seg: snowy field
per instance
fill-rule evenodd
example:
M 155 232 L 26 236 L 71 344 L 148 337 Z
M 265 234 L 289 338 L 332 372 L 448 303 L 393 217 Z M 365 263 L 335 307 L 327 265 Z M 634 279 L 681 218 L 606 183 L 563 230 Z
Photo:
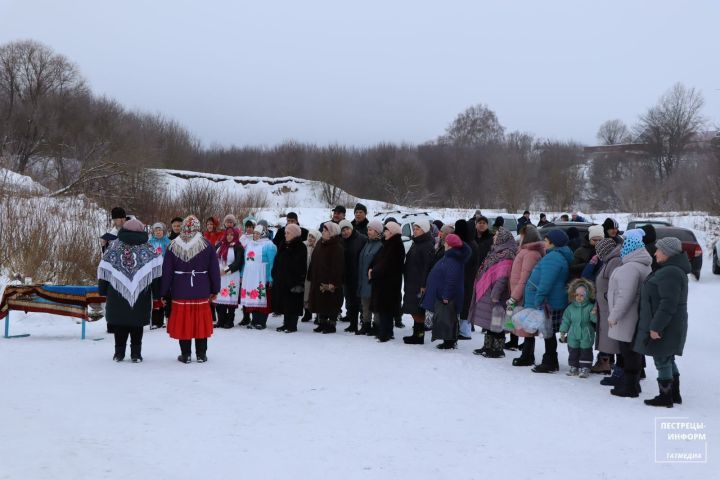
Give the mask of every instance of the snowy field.
M 72 319 L 14 312 L 10 333 L 31 333 L 28 338 L 0 339 L 3 444 L 0 448 L 0 479 L 221 479 L 225 478 L 462 479 L 508 478 L 677 479 L 718 478 L 717 454 L 720 429 L 716 297 L 720 291 L 720 276 L 712 275 L 707 261 L 700 282 L 690 280 L 690 327 L 685 356 L 679 358 L 684 404 L 668 410 L 643 406 L 642 399 L 656 395 L 655 370 L 650 366 L 640 399 L 613 398 L 595 375 L 587 380 L 566 377 L 566 347 L 560 344 L 561 372 L 550 376 L 510 365 L 514 352 L 504 359 L 486 359 L 471 354 L 482 342 L 481 334 L 452 351 L 437 351 L 433 345 L 406 346 L 400 338 L 411 330 L 396 331 L 396 340 L 385 344 L 350 334 L 320 335 L 311 332 L 312 324 L 303 324 L 295 335 L 274 332 L 282 320 L 271 317 L 266 331 L 251 331 L 244 328 L 217 331 L 209 341 L 208 364 L 177 363 L 178 347 L 163 330 L 146 331 L 142 364 L 112 362 L 113 342 L 102 321 L 89 324 L 87 340 L 80 340 L 80 326 Z M 655 416 L 687 417 L 692 422 L 704 422 L 709 451 L 707 464 L 655 464 Z

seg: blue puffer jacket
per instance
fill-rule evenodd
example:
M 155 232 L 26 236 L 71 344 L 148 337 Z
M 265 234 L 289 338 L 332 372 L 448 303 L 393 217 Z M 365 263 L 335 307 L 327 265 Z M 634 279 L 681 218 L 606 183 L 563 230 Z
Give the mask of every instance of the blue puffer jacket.
M 538 308 L 547 302 L 553 310 L 563 310 L 568 304 L 566 287 L 569 275 L 569 267 L 573 260 L 573 254 L 568 246 L 552 248 L 537 264 L 531 273 L 526 285 L 524 293 L 524 305 L 528 308 Z
M 427 278 L 426 285 L 426 291 L 422 303 L 422 308 L 429 311 L 434 312 L 434 308 L 436 300 L 451 300 L 455 302 L 455 308 L 458 309 L 462 306 L 464 293 L 464 266 L 470 258 L 472 252 L 467 243 L 464 243 L 462 249 L 453 248 L 445 252 L 444 256 L 433 266 Z

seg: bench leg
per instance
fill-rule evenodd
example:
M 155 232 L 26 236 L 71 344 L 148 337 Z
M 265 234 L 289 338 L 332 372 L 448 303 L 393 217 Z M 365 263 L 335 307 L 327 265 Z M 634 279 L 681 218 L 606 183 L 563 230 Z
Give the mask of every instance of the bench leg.
M 30 334 L 10 335 L 9 334 L 9 325 L 11 313 L 10 309 L 6 315 L 5 322 L 5 327 L 4 338 L 8 339 L 13 338 L 21 338 L 30 336 Z

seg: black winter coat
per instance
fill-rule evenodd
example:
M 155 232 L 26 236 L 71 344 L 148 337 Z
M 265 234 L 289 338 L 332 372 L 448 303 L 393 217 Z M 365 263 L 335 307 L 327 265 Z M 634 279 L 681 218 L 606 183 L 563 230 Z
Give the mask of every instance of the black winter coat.
M 582 245 L 574 251 L 573 261 L 570 267 L 570 280 L 580 278 L 587 264 L 595 254 L 595 247 L 586 238 Z
M 308 280 L 312 283 L 308 301 L 312 312 L 325 316 L 334 316 L 339 314 L 344 300 L 342 286 L 344 275 L 344 253 L 341 237 L 337 236 L 327 241 L 322 240 L 317 243 L 312 253 L 308 275 Z M 332 284 L 335 288 L 335 292 L 320 292 L 320 284 Z
M 126 299 L 122 297 L 108 281 L 98 280 L 99 293 L 106 297 L 105 316 L 108 324 L 113 325 L 131 327 L 140 327 L 150 324 L 153 298 L 160 298 L 160 292 L 161 280 L 157 278 L 139 294 L 135 304 L 131 307 Z M 148 234 L 144 232 L 137 232 L 121 229 L 118 234 L 118 240 L 129 245 L 140 245 L 148 241 Z
M 294 238 L 293 240 L 282 244 L 276 256 L 272 270 L 274 296 L 272 300 L 273 309 L 278 313 L 290 316 L 299 316 L 303 314 L 304 285 L 307 272 L 307 248 L 300 238 Z
M 361 222 L 357 222 L 355 219 L 351 223 L 353 226 L 354 231 L 367 237 L 368 233 L 368 229 L 369 221 L 367 218 Z
M 353 295 L 357 295 L 358 285 L 358 273 L 360 253 L 368 240 L 366 236 L 359 233 L 353 229 L 351 235 L 347 239 L 343 239 L 344 252 L 345 258 L 345 264 L 343 286 L 346 292 L 352 293 Z
M 425 313 L 421 306 L 420 290 L 426 286 L 426 280 L 433 262 L 434 254 L 434 241 L 429 232 L 417 237 L 412 238 L 413 243 L 406 255 L 404 269 L 404 293 L 402 311 L 404 313 L 415 315 Z
M 373 312 L 391 314 L 395 316 L 400 314 L 403 271 L 405 256 L 404 244 L 400 235 L 395 235 L 388 240 L 384 241 L 383 247 L 378 253 L 371 264 L 372 275 L 371 280 L 372 289 L 371 308 Z

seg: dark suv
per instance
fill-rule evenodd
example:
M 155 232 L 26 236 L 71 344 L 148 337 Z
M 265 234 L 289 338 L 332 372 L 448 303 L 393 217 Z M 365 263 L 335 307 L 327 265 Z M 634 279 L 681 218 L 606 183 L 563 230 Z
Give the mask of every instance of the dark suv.
M 669 237 L 676 237 L 681 241 L 683 250 L 687 255 L 690 261 L 693 275 L 699 280 L 702 267 L 702 260 L 703 252 L 700 244 L 692 231 L 688 229 L 679 227 L 675 227 L 655 226 L 655 230 L 657 235 L 657 239 Z

